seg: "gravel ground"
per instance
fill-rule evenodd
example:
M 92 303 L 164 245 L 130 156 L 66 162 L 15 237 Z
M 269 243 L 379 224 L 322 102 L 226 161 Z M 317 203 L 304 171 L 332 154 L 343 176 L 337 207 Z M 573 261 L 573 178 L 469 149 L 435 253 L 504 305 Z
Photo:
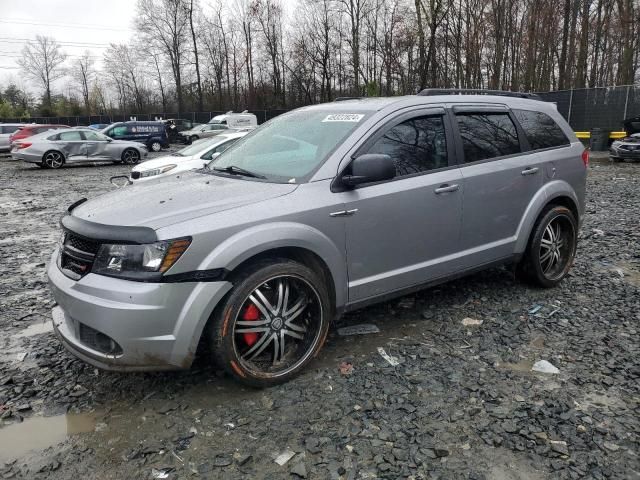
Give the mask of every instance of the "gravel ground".
M 532 289 L 514 280 L 509 269 L 494 269 L 401 299 L 347 315 L 338 326 L 374 323 L 382 332 L 360 336 L 339 336 L 334 328 L 323 351 L 302 376 L 285 385 L 265 390 L 246 389 L 223 377 L 202 359 L 188 373 L 122 374 L 101 372 L 73 358 L 62 349 L 46 325 L 53 302 L 46 285 L 45 265 L 59 235 L 58 220 L 70 202 L 112 189 L 108 177 L 128 172 L 128 167 L 111 165 L 72 167 L 52 172 L 0 158 L 0 381 L 0 478 L 56 479 L 185 478 L 357 478 L 502 479 L 593 478 L 640 479 L 640 363 L 639 359 L 640 281 L 640 165 L 593 162 L 589 174 L 587 216 L 581 232 L 578 256 L 571 274 L 556 290 Z M 536 361 L 545 359 L 560 370 L 557 374 L 531 372 Z M 379 353 L 378 346 L 400 363 L 393 367 Z M 66 431 L 87 433 L 65 437 Z M 28 450 L 50 446 L 42 452 Z

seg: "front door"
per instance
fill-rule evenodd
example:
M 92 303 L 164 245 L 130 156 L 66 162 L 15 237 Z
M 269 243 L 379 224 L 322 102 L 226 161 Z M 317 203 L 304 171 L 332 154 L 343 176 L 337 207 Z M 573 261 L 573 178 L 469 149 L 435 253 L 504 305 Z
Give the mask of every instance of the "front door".
M 518 227 L 531 200 L 542 186 L 544 173 L 540 154 L 524 151 L 527 147 L 508 109 L 462 107 L 454 108 L 455 124 L 460 136 L 462 153 L 460 166 L 465 185 L 461 241 L 460 245 L 464 258 L 464 268 L 475 267 L 503 259 L 513 254 Z
M 108 156 L 106 150 L 109 142 L 106 137 L 96 132 L 87 131 L 83 131 L 83 135 L 85 139 L 86 147 L 86 155 L 88 160 L 96 159 L 94 160 L 103 159 Z
M 346 241 L 347 247 L 350 303 L 421 284 L 445 275 L 455 266 L 454 255 L 458 248 L 461 220 L 463 185 L 460 170 L 455 166 L 448 126 L 448 121 L 443 109 L 421 109 L 397 117 L 375 133 L 358 151 L 358 155 L 366 153 L 381 153 L 390 155 L 396 164 L 396 177 L 389 181 L 359 186 L 352 190 L 341 193 L 345 206 Z

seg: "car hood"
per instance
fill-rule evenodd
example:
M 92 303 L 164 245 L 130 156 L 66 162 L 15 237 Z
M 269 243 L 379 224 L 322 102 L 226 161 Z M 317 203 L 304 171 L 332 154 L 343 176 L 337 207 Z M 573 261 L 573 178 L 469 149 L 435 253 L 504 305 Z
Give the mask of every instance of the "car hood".
M 291 193 L 296 189 L 298 185 L 270 183 L 223 177 L 216 175 L 189 172 L 156 181 L 137 184 L 118 189 L 95 198 L 80 205 L 73 210 L 73 216 L 93 222 L 109 225 L 144 226 L 156 229 L 203 216 L 267 200 Z
M 150 170 L 171 164 L 179 164 L 186 161 L 193 160 L 194 156 L 175 156 L 170 155 L 148 160 L 133 167 L 132 171 L 145 171 Z M 202 160 L 202 165 L 207 161 Z

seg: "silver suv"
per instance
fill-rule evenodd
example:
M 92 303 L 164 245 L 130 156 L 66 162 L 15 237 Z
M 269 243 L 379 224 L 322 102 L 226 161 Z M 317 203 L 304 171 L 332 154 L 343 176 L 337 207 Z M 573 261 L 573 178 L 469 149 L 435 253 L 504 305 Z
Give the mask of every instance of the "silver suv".
M 57 305 L 53 312 L 55 330 L 66 347 L 79 358 L 101 368 L 127 371 L 189 368 L 200 344 L 208 346 L 214 361 L 238 380 L 258 387 L 285 381 L 300 371 L 321 348 L 332 320 L 343 313 L 495 265 L 512 263 L 523 277 L 542 287 L 553 287 L 565 277 L 574 260 L 578 228 L 583 214 L 588 158 L 584 148 L 553 105 L 520 95 L 463 95 L 427 90 L 416 96 L 348 100 L 301 108 L 277 117 L 242 139 L 202 170 L 110 192 L 93 200 L 76 202 L 61 220 L 64 234 L 47 270 Z

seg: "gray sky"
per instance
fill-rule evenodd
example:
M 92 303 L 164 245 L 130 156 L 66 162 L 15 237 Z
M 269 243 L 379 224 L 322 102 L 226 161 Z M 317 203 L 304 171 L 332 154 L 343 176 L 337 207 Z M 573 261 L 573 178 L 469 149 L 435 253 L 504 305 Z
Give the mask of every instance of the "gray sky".
M 100 58 L 109 42 L 120 43 L 126 42 L 133 32 L 131 28 L 135 12 L 136 1 L 132 0 L 0 0 L 0 87 L 4 88 L 12 81 L 34 92 L 41 90 L 30 87 L 31 82 L 23 78 L 15 62 L 25 44 L 27 39 L 34 39 L 36 35 L 41 34 L 56 38 L 71 61 L 88 49 L 96 57 L 97 67 L 101 66 Z

